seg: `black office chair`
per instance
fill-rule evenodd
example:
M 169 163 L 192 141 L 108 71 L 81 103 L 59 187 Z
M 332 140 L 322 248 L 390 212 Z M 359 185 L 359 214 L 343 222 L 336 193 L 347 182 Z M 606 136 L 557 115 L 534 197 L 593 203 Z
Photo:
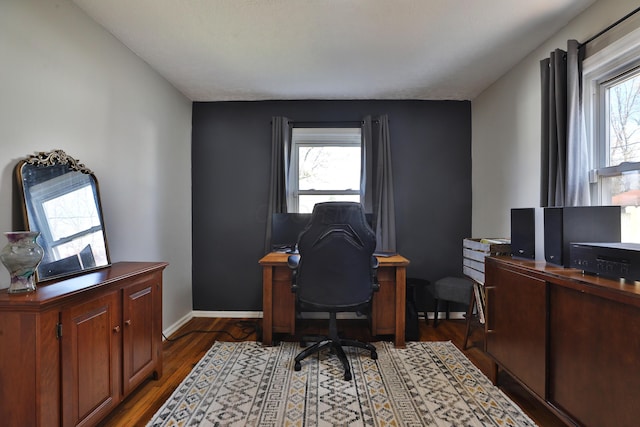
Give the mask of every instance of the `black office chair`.
M 376 236 L 367 223 L 362 205 L 358 203 L 348 202 L 326 202 L 315 205 L 309 224 L 299 236 L 298 245 L 299 254 L 289 256 L 289 267 L 293 269 L 292 290 L 296 295 L 296 311 L 301 312 L 329 312 L 329 334 L 318 342 L 300 352 L 295 358 L 294 370 L 299 371 L 303 359 L 326 348 L 332 349 L 344 367 L 344 380 L 352 379 L 350 366 L 342 346 L 351 346 L 369 350 L 372 359 L 377 359 L 376 349 L 372 344 L 348 339 L 342 339 L 338 336 L 336 317 L 337 312 L 369 312 L 373 294 L 379 287 L 376 277 L 378 262 L 373 254 L 376 246 Z

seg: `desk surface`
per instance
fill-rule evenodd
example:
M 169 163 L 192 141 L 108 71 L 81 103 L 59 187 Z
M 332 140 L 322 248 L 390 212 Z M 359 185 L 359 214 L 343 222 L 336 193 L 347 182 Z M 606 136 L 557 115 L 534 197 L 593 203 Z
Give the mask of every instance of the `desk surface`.
M 278 252 L 269 253 L 259 260 L 259 263 L 264 266 L 269 265 L 279 265 L 286 264 L 288 258 L 290 254 L 286 253 Z M 409 260 L 404 257 L 400 255 L 394 255 L 392 256 L 378 256 L 377 258 L 380 266 L 405 266 L 409 264 Z

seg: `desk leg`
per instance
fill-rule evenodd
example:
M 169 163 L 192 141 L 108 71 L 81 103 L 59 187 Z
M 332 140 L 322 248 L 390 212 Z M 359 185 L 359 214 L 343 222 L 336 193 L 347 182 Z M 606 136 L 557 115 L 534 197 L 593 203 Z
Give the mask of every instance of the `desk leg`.
M 262 341 L 263 345 L 272 346 L 273 324 L 273 266 L 263 266 L 263 329 L 262 333 L 263 337 Z
M 403 266 L 396 266 L 395 289 L 395 296 L 396 300 L 395 313 L 396 317 L 395 322 L 395 347 L 404 348 L 405 346 L 405 333 L 406 311 L 406 268 Z

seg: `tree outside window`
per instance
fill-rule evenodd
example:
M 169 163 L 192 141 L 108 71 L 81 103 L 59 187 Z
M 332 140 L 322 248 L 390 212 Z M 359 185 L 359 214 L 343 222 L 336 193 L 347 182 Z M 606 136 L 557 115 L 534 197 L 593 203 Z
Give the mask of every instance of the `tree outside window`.
M 290 190 L 288 204 L 290 212 L 310 213 L 316 203 L 330 201 L 351 201 L 360 202 L 361 139 L 360 128 L 294 128 L 292 134 L 292 148 Z

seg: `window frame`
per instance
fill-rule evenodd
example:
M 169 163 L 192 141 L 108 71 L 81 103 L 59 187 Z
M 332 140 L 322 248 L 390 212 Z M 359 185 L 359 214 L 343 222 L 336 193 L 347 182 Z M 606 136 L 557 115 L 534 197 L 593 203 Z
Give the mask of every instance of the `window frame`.
M 358 189 L 300 190 L 299 185 L 299 149 L 302 147 L 357 147 L 362 150 L 362 128 L 353 126 L 339 127 L 332 127 L 293 127 L 291 137 L 291 149 L 288 182 L 289 180 L 287 199 L 287 210 L 291 213 L 299 213 L 299 202 L 300 196 L 309 195 L 325 196 L 326 195 L 355 195 L 362 196 L 361 182 Z M 360 162 L 360 172 L 363 165 Z M 362 159 L 362 151 L 359 158 Z
M 591 55 L 583 61 L 583 99 L 586 134 L 591 154 L 589 178 L 592 199 L 600 206 L 603 202 L 603 189 L 606 185 L 602 179 L 620 175 L 631 172 L 640 173 L 640 162 L 625 162 L 615 165 L 608 165 L 609 150 L 608 140 L 609 123 L 607 101 L 607 90 L 631 72 L 640 76 L 640 27 Z

